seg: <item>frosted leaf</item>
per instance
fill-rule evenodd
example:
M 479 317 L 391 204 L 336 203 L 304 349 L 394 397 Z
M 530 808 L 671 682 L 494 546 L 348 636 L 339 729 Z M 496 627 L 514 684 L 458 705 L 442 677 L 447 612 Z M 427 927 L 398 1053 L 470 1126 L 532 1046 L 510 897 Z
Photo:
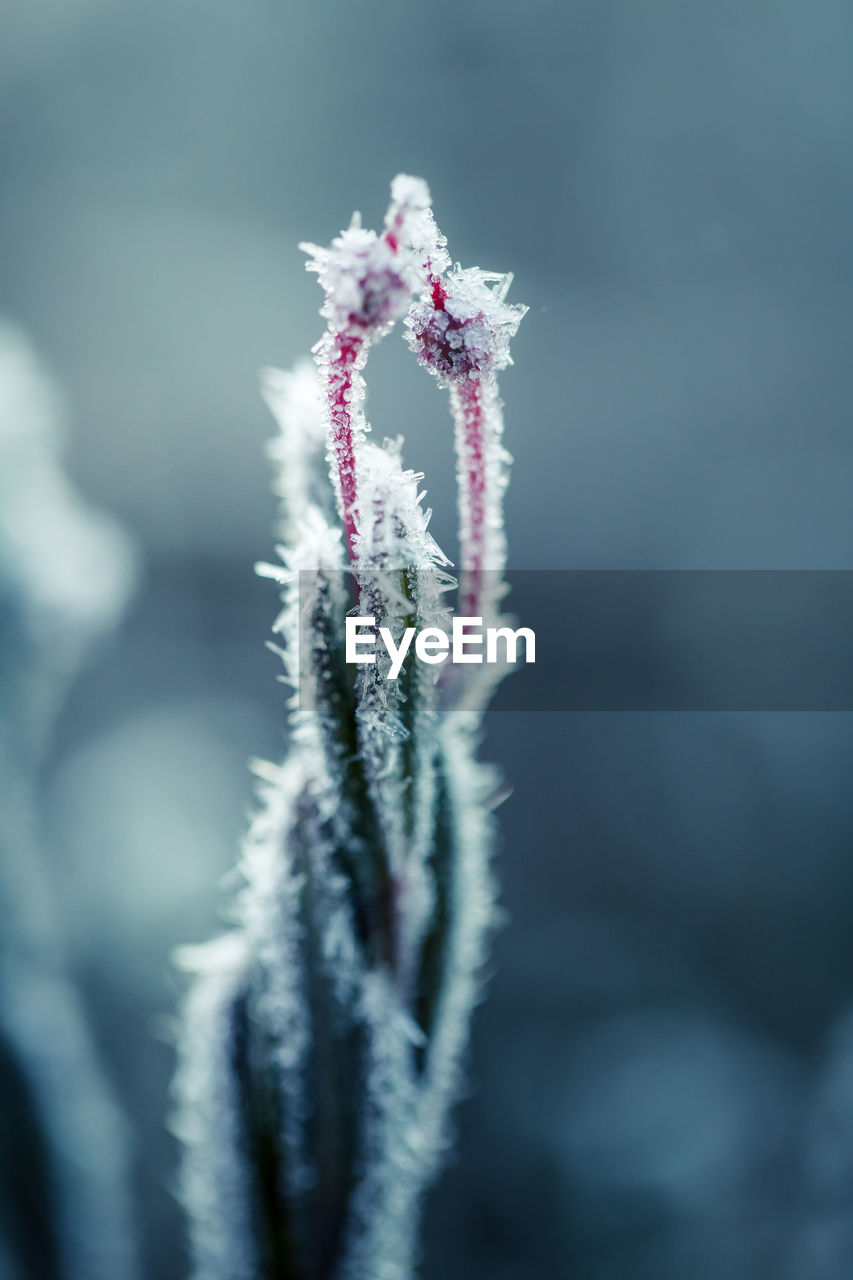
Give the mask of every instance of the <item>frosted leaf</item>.
M 402 437 L 392 440 L 386 440 L 382 447 L 367 442 L 361 451 L 359 477 L 361 495 L 362 525 L 356 544 L 359 567 L 377 570 L 411 567 L 433 569 L 451 564 L 428 532 L 430 513 L 422 505 L 425 493 L 419 488 L 424 474 L 402 469 Z M 405 597 L 400 597 L 400 607 L 405 607 Z
M 344 564 L 341 529 L 332 525 L 318 508 L 309 508 L 297 530 L 297 535 L 289 547 L 278 548 L 289 572 L 303 572 L 315 570 L 343 570 Z
M 453 855 L 441 887 L 445 900 L 446 934 L 444 940 L 444 963 L 434 1005 L 420 1103 L 419 1124 L 428 1137 L 433 1159 L 425 1178 L 432 1178 L 450 1141 L 449 1110 L 461 1088 L 472 1010 L 480 999 L 488 943 L 496 923 L 496 891 L 490 865 L 494 847 L 494 820 L 489 809 L 499 781 L 495 770 L 476 761 L 473 753 L 480 716 L 456 713 L 445 720 L 441 732 L 443 778 L 448 800 L 449 839 Z
M 314 507 L 325 514 L 331 515 L 332 497 L 325 471 L 326 432 L 317 370 L 311 361 L 303 359 L 289 372 L 267 367 L 261 374 L 261 388 L 263 397 L 279 425 L 279 434 L 267 444 L 267 454 L 274 466 L 273 491 L 280 500 L 277 535 L 285 542 L 296 542 L 300 536 L 300 526 Z
M 416 1129 L 417 1084 L 412 1067 L 412 1026 L 395 986 L 385 973 L 373 972 L 363 985 L 361 1014 L 367 1033 L 368 1054 L 366 1064 L 359 1178 L 351 1200 L 351 1222 L 339 1274 L 341 1280 L 359 1280 L 368 1275 L 383 1280 L 404 1280 L 411 1275 L 420 1195 L 423 1190 L 421 1161 Z
M 282 608 L 272 627 L 280 642 L 267 645 L 281 657 L 285 670 L 285 679 L 297 693 L 293 706 L 302 706 L 302 720 L 309 708 L 319 712 L 326 696 L 324 655 L 315 652 L 326 647 L 326 639 L 316 637 L 318 623 L 317 608 L 323 609 L 328 620 L 327 630 L 332 632 L 346 612 L 344 585 L 342 580 L 343 558 L 340 529 L 332 527 L 316 507 L 309 507 L 297 530 L 298 540 L 293 547 L 277 547 L 283 563 L 278 566 L 258 563 L 255 567 L 260 576 L 274 578 L 281 586 Z
M 186 1002 L 180 1063 L 174 1086 L 178 1108 L 172 1126 L 186 1146 L 181 1168 L 180 1193 L 189 1215 L 196 1279 L 203 1280 L 226 1276 L 235 1280 L 255 1280 L 258 1274 L 258 1253 L 254 1232 L 252 1197 L 253 1174 L 249 1158 L 240 1087 L 235 1065 L 235 1047 L 238 1036 L 239 1004 L 244 996 L 248 955 L 245 939 L 234 933 L 207 946 L 184 953 L 182 961 L 201 972 Z
M 314 1177 L 304 1146 L 303 1127 L 309 1104 L 305 1092 L 305 1061 L 311 1042 L 310 1016 L 305 997 L 306 969 L 301 899 L 305 879 L 294 858 L 294 827 L 297 803 L 306 781 L 299 761 L 291 760 L 280 772 L 276 785 L 262 788 L 262 805 L 250 828 L 243 850 L 242 870 L 248 884 L 240 899 L 240 913 L 250 954 L 264 977 L 255 990 L 253 1012 L 267 1029 L 270 1057 L 278 1072 L 283 1099 L 282 1146 L 287 1165 L 286 1184 L 294 1194 L 312 1184 Z
M 376 627 L 386 627 L 398 644 L 407 625 L 430 625 L 443 616 L 441 593 L 450 582 L 440 572 L 449 562 L 428 532 L 429 514 L 422 509 L 421 474 L 403 470 L 401 459 L 401 441 L 386 441 L 382 448 L 370 444 L 363 447 L 361 477 L 363 501 L 362 529 L 355 546 L 358 559 L 359 605 L 362 616 L 374 616 Z M 359 670 L 359 717 L 362 748 L 370 776 L 374 774 L 378 784 L 394 771 L 390 762 L 375 756 L 384 737 L 407 737 L 412 730 L 402 709 L 411 692 L 406 679 L 388 680 L 391 658 L 386 647 L 378 645 L 374 663 Z M 423 710 L 430 708 L 429 686 L 435 682 L 436 670 L 417 663 L 410 655 L 407 671 L 418 676 Z
M 389 680 L 391 658 L 385 645 L 377 646 L 374 663 L 359 670 L 357 720 L 365 778 L 397 885 L 396 950 L 400 972 L 411 976 L 435 898 L 427 866 L 434 844 L 437 667 L 419 662 L 410 652 L 395 680 Z M 401 441 L 386 441 L 383 448 L 365 445 L 362 456 L 363 532 L 356 546 L 358 556 L 359 610 L 362 616 L 373 616 L 399 646 L 405 627 L 448 626 L 449 615 L 444 596 L 453 581 L 443 570 L 448 561 L 428 532 L 429 514 L 424 508 L 420 474 L 402 469 Z

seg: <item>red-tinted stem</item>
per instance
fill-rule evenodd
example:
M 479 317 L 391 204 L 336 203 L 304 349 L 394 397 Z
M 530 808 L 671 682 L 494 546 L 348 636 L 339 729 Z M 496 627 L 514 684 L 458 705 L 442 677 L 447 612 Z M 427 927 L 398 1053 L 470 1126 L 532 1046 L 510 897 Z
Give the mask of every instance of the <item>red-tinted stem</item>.
M 459 608 L 462 616 L 477 616 L 487 549 L 488 480 L 485 453 L 487 428 L 483 383 L 478 378 L 465 380 L 452 386 L 451 398 L 454 421 L 460 494 L 460 559 L 463 577 Z
M 352 562 L 355 558 L 354 542 L 358 524 L 355 435 L 353 423 L 354 386 L 365 345 L 363 338 L 346 333 L 333 334 L 326 374 L 326 392 L 330 422 L 330 446 L 337 470 L 340 492 L 341 511 L 349 557 Z

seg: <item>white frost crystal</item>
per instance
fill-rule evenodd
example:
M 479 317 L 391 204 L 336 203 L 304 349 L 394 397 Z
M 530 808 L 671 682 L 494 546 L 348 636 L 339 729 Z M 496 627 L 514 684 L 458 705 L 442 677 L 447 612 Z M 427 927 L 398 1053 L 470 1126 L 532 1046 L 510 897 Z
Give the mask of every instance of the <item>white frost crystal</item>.
M 367 348 L 405 314 L 409 342 L 451 395 L 460 452 L 461 561 L 464 572 L 492 571 L 492 583 L 462 586 L 494 609 L 503 592 L 503 498 L 507 464 L 495 375 L 509 363 L 509 344 L 525 308 L 505 304 L 509 277 L 453 268 L 432 215 L 426 183 L 400 174 L 380 235 L 362 228 L 359 218 L 326 249 L 305 245 L 324 292 L 325 334 L 315 348 L 317 369 L 265 375 L 264 393 L 282 429 L 274 446 L 281 566 L 259 566 L 282 585 L 282 606 L 274 632 L 292 686 L 290 755 L 284 767 L 255 766 L 263 780 L 260 809 L 245 844 L 234 944 L 213 943 L 212 962 L 188 1004 L 180 1095 L 189 1140 L 184 1193 L 192 1222 L 198 1280 L 227 1280 L 242 1275 L 300 1280 L 410 1280 L 415 1265 L 420 1204 L 450 1142 L 449 1110 L 459 1090 L 467 1037 L 495 913 L 490 869 L 496 778 L 474 758 L 480 718 L 433 666 L 408 657 L 390 681 L 388 652 L 377 648 L 375 662 L 355 667 L 344 660 L 344 622 L 348 613 L 371 617 L 395 639 L 406 629 L 447 626 L 450 562 L 431 536 L 420 473 L 403 468 L 401 439 L 370 444 L 362 406 Z M 491 684 L 481 679 L 478 707 Z

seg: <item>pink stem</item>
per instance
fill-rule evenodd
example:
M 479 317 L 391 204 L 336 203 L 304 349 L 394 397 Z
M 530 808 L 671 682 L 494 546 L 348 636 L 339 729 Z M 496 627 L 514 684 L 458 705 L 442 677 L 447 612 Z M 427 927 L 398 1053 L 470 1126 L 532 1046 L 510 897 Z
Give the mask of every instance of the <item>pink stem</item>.
M 330 423 L 330 445 L 338 475 L 341 509 L 349 560 L 355 562 L 355 541 L 359 523 L 356 458 L 357 434 L 353 419 L 353 407 L 360 380 L 360 371 L 366 362 L 369 337 L 345 329 L 328 335 L 329 354 L 326 369 L 326 394 Z M 399 245 L 398 234 L 403 222 L 403 213 L 398 213 L 393 230 L 386 231 L 385 240 L 393 252 L 397 252 Z
M 456 430 L 456 447 L 460 489 L 460 559 L 464 576 L 459 610 L 463 616 L 478 616 L 487 546 L 488 479 L 486 471 L 485 444 L 488 427 L 483 383 L 478 377 L 454 384 L 451 389 L 451 401 Z
M 356 446 L 352 407 L 357 375 L 365 350 L 365 339 L 350 333 L 341 332 L 332 335 L 331 350 L 326 373 L 326 391 L 330 421 L 330 445 L 337 469 L 340 491 L 341 511 L 350 561 L 355 559 L 354 543 L 358 525 L 356 461 Z

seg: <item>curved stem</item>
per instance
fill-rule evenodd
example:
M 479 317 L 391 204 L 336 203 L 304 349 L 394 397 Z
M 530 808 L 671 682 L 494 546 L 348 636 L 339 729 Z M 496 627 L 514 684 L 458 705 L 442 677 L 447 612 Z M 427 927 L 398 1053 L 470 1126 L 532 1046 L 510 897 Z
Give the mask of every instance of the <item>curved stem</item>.
M 355 559 L 354 545 L 358 524 L 356 454 L 358 427 L 353 406 L 360 391 L 360 370 L 366 360 L 366 343 L 364 338 L 345 332 L 329 334 L 329 354 L 325 369 L 325 392 L 329 417 L 329 443 L 337 474 L 341 512 L 345 532 L 348 554 L 351 561 Z
M 503 429 L 495 380 L 476 377 L 453 384 L 450 389 L 452 413 L 454 418 L 459 490 L 459 520 L 460 559 L 463 577 L 459 608 L 462 616 L 480 616 L 482 610 L 483 576 L 486 571 L 501 572 L 504 562 L 500 509 L 503 486 L 501 453 L 499 439 Z

